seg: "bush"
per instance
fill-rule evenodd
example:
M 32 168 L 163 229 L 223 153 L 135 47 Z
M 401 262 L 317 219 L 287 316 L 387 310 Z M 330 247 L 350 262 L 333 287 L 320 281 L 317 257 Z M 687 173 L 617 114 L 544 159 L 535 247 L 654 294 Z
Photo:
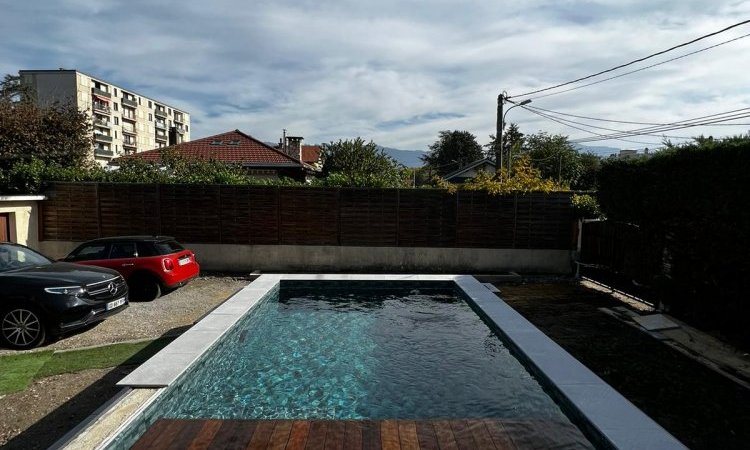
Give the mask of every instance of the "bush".
M 583 219 L 600 219 L 604 218 L 600 208 L 599 204 L 594 196 L 587 194 L 574 194 L 572 197 L 572 204 L 575 217 Z

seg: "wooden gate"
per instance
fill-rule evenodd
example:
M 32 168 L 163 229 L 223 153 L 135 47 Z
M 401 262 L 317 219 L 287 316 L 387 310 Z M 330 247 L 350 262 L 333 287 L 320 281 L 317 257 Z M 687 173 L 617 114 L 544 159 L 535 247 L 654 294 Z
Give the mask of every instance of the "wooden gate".
M 8 241 L 10 238 L 10 222 L 9 213 L 0 213 L 0 241 Z

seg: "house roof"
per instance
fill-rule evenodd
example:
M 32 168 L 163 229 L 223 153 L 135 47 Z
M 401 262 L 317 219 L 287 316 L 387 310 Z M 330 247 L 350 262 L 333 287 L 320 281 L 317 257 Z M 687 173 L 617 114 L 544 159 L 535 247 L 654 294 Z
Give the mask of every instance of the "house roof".
M 228 163 L 240 164 L 244 166 L 265 167 L 302 167 L 301 162 L 239 130 L 232 131 L 174 145 L 169 147 L 185 158 L 213 160 Z M 138 158 L 148 161 L 160 161 L 163 148 L 150 150 L 122 157 L 125 158 Z
M 321 152 L 321 148 L 316 145 L 302 145 L 302 161 L 307 164 L 313 164 L 317 163 L 320 157 Z
M 463 167 L 455 171 L 450 173 L 443 177 L 446 180 L 450 180 L 451 178 L 455 178 L 471 170 L 484 164 L 488 164 L 496 168 L 495 161 L 489 158 L 484 158 L 479 160 L 474 161 Z

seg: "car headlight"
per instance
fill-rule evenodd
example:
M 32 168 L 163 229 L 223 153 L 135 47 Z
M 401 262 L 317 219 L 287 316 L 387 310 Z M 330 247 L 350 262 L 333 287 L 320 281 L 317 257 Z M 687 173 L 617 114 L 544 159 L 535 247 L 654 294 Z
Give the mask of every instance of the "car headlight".
M 52 294 L 69 295 L 73 295 L 78 296 L 82 295 L 86 292 L 85 289 L 79 286 L 69 286 L 65 287 L 50 287 L 43 289 L 48 293 Z

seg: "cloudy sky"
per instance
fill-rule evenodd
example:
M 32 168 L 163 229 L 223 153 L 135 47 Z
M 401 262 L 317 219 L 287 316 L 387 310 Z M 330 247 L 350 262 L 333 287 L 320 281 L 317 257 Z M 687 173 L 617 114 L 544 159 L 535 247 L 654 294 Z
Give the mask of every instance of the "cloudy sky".
M 24 69 L 77 69 L 191 112 L 193 139 L 237 128 L 265 141 L 278 141 L 283 128 L 312 144 L 359 136 L 389 147 L 424 150 L 436 140 L 439 130 L 469 130 L 484 144 L 495 128 L 497 95 L 502 91 L 514 96 L 595 73 L 693 39 L 750 18 L 750 2 L 734 0 L 622 0 L 614 1 L 466 0 L 462 1 L 218 0 L 209 2 L 73 0 L 55 2 L 3 0 L 2 39 L 0 46 L 0 75 Z M 616 79 L 551 96 L 539 96 L 575 87 L 582 83 L 513 100 L 534 99 L 530 106 L 588 117 L 638 122 L 667 123 L 749 107 L 750 37 Z M 516 108 L 508 113 L 507 121 L 518 123 L 523 132 L 562 133 L 575 140 L 595 136 Z M 749 34 L 749 24 L 607 75 L 617 75 Z M 699 134 L 721 136 L 748 132 L 750 125 L 693 128 L 668 132 L 674 141 Z M 657 147 L 662 138 L 656 135 L 587 143 L 623 148 Z M 578 127 L 603 134 L 642 126 L 567 118 L 603 128 Z M 750 124 L 750 118 L 729 123 Z

